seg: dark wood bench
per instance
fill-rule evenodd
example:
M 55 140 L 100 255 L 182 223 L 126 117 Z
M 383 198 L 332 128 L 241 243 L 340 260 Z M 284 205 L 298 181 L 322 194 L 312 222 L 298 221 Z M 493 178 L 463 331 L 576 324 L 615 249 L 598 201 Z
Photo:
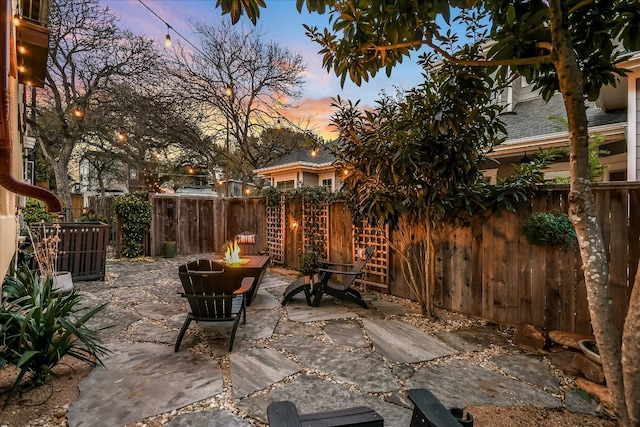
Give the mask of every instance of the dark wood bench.
M 267 411 L 268 419 L 270 427 L 329 427 L 348 426 L 371 427 L 384 427 L 384 419 L 374 410 L 367 407 L 354 407 L 348 409 L 314 413 L 310 414 L 299 414 L 295 404 L 289 401 L 273 402 L 268 406 Z
M 430 391 L 423 389 L 410 389 L 408 395 L 410 400 L 413 402 L 414 406 L 410 427 L 473 427 L 473 416 L 468 412 L 463 420 L 463 411 L 458 408 L 447 409 L 442 404 Z

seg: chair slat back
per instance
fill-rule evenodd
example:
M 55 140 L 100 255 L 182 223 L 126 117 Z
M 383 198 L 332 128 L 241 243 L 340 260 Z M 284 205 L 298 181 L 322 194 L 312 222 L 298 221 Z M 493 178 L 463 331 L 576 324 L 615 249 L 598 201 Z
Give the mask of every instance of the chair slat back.
M 370 244 L 365 250 L 364 257 L 356 261 L 353 266 L 351 271 L 361 273 L 366 265 L 372 257 L 374 250 L 374 246 Z M 347 275 L 343 283 L 344 289 L 346 289 L 360 276 L 352 275 Z
M 184 291 L 183 295 L 189 302 L 194 318 L 202 320 L 208 319 L 215 320 L 231 319 L 241 308 L 243 295 L 233 295 L 240 286 L 236 281 L 232 271 L 225 271 L 222 265 L 206 260 L 199 260 L 179 267 L 179 275 Z M 206 267 L 223 269 L 207 270 Z

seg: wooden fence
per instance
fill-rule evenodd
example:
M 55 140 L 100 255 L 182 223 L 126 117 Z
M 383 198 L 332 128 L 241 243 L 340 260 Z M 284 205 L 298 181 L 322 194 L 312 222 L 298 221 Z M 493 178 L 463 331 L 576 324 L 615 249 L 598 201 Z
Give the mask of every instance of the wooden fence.
M 106 254 L 109 241 L 109 225 L 98 222 L 84 222 L 82 223 L 69 223 L 47 224 L 41 227 L 34 227 L 34 232 L 41 242 L 45 235 L 51 237 L 57 235 L 60 239 L 58 245 L 58 255 L 56 259 L 56 270 L 70 272 L 74 281 L 89 280 L 105 280 Z
M 256 197 L 238 198 L 216 198 L 196 196 L 170 195 L 152 195 L 150 199 L 152 206 L 152 219 L 148 254 L 152 256 L 162 256 L 163 241 L 176 241 L 178 254 L 193 254 L 213 252 L 218 251 L 237 234 L 244 231 L 256 232 L 258 245 L 267 247 L 266 222 L 266 211 L 264 199 Z
M 567 211 L 568 186 L 556 186 L 543 189 L 531 200 L 519 205 L 516 213 L 499 210 L 474 218 L 469 227 L 453 229 L 437 248 L 437 269 L 436 304 L 441 308 L 476 316 L 504 324 L 528 323 L 547 330 L 555 329 L 591 333 L 591 328 L 580 256 L 577 248 L 543 248 L 531 245 L 521 232 L 522 225 L 532 213 L 543 211 Z M 296 269 L 304 240 L 303 228 L 305 211 L 300 200 L 292 200 L 278 212 L 269 212 L 263 198 L 209 198 L 172 196 L 152 196 L 153 210 L 150 256 L 162 255 L 162 242 L 166 239 L 177 239 L 179 254 L 193 254 L 217 251 L 240 231 L 257 232 L 258 240 L 273 251 L 273 236 L 277 236 L 277 262 Z M 640 218 L 633 214 L 640 211 L 640 185 L 626 183 L 593 185 L 593 190 L 610 267 L 612 293 L 617 325 L 622 327 L 640 255 Z M 332 205 L 322 213 L 326 218 L 328 259 L 337 262 L 352 262 L 357 243 L 348 209 L 339 203 Z M 370 234 L 364 239 L 375 240 L 377 255 L 367 285 L 397 296 L 411 298 L 410 289 L 402 277 L 400 260 L 381 239 Z M 269 225 L 269 218 L 276 218 L 279 222 Z

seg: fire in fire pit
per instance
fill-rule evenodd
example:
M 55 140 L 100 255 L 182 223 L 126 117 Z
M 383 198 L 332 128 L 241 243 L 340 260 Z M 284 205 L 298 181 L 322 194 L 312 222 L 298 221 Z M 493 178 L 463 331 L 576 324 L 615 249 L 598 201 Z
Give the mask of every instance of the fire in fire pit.
M 226 251 L 224 255 L 224 260 L 226 264 L 242 264 L 248 261 L 248 259 L 244 259 L 240 258 L 240 248 L 237 241 L 230 242 Z

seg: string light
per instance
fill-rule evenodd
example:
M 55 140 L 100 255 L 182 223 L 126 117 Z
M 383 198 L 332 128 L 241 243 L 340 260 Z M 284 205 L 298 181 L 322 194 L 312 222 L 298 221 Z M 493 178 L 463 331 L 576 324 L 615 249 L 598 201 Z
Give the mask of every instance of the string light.
M 167 25 L 167 33 L 165 39 L 165 46 L 166 48 L 170 48 L 172 45 L 170 33 L 171 26 L 169 24 L 165 24 Z
M 22 15 L 20 10 L 18 7 L 16 14 L 14 14 L 13 21 L 13 25 L 17 27 L 18 26 L 20 26 L 22 18 Z
M 196 51 L 202 55 L 207 57 L 201 50 L 185 37 L 154 11 L 141 0 L 137 1 L 155 16 L 169 28 L 179 37 L 183 40 L 189 45 Z M 168 40 L 170 42 L 170 36 L 168 33 L 165 39 L 165 47 Z

